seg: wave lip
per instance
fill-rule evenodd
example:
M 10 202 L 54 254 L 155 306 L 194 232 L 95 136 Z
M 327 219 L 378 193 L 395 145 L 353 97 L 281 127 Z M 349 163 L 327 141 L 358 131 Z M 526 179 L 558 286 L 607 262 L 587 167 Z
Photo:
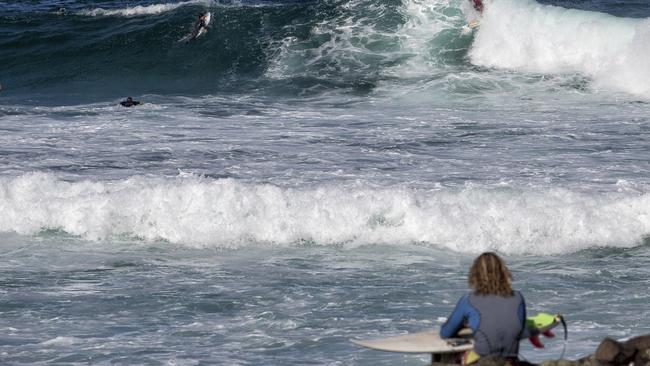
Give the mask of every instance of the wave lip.
M 645 97 L 650 99 L 650 65 L 647 61 L 650 51 L 650 19 L 621 18 L 601 13 L 562 8 L 556 6 L 542 5 L 532 0 L 494 0 L 486 9 L 474 43 L 469 53 L 472 63 L 481 66 L 519 70 L 528 72 L 551 73 L 581 73 L 594 79 L 594 87 L 613 89 Z
M 146 240 L 163 240 L 184 245 L 232 248 L 253 245 L 291 245 L 302 242 L 310 242 L 316 245 L 397 245 L 420 243 L 465 252 L 496 250 L 508 253 L 556 254 L 576 251 L 596 246 L 631 247 L 640 244 L 650 233 L 650 195 L 644 192 L 581 193 L 559 188 L 533 189 L 496 189 L 482 188 L 416 190 L 402 187 L 374 188 L 360 184 L 352 186 L 321 186 L 310 188 L 284 188 L 266 184 L 248 184 L 230 179 L 215 180 L 197 177 L 158 178 L 138 177 L 112 182 L 64 182 L 50 174 L 33 173 L 11 178 L 0 178 L 0 232 L 14 232 L 29 235 L 45 230 L 59 230 L 91 240 L 103 240 L 125 235 Z
M 81 11 L 78 14 L 88 16 L 116 16 L 127 17 L 147 15 L 155 15 L 171 11 L 184 6 L 201 4 L 208 5 L 210 1 L 204 0 L 192 0 L 176 3 L 157 4 L 149 5 L 141 5 L 118 9 L 110 9 L 98 8 Z

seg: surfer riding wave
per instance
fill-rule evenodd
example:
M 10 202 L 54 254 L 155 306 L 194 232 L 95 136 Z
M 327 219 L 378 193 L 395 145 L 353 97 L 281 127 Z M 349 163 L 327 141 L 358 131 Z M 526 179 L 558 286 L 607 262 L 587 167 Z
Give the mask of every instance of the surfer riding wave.
M 208 31 L 208 26 L 210 22 L 211 18 L 211 12 L 206 12 L 198 15 L 197 19 L 193 26 L 192 30 L 187 36 L 183 37 L 180 41 L 189 42 L 197 38 Z
M 199 33 L 204 27 L 206 32 L 207 30 L 207 13 L 201 13 L 203 14 L 199 14 L 197 21 L 194 26 L 191 35 L 192 33 L 192 38 L 194 38 L 199 35 Z

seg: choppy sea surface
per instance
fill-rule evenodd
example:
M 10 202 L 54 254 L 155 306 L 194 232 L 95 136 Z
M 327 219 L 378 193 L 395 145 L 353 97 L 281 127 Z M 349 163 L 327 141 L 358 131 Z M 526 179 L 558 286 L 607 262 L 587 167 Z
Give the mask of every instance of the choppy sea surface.
M 430 356 L 387 353 L 358 348 L 349 338 L 372 338 L 438 328 L 467 288 L 466 275 L 474 256 L 489 249 L 501 253 L 513 272 L 515 286 L 525 294 L 529 313 L 560 312 L 567 318 L 569 335 L 565 357 L 579 358 L 592 352 L 603 337 L 625 338 L 650 332 L 650 75 L 650 6 L 643 0 L 491 0 L 477 30 L 465 27 L 477 15 L 465 0 L 224 1 L 4 1 L 0 3 L 0 364 L 290 365 L 424 365 Z M 533 362 L 561 357 L 565 346 L 561 334 L 538 350 L 523 342 L 521 356 Z M 180 42 L 203 10 L 214 14 L 209 32 L 191 43 Z M 129 95 L 145 104 L 127 109 L 117 104 Z

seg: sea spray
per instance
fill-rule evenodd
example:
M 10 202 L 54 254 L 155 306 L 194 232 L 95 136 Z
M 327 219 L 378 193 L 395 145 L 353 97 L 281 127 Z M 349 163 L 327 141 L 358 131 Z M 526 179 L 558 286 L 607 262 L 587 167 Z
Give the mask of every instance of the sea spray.
M 93 240 L 101 240 L 121 235 L 127 235 L 146 240 L 162 239 L 175 243 L 204 246 L 237 247 L 244 245 L 291 245 L 305 241 L 320 245 L 410 244 L 421 243 L 467 252 L 497 250 L 509 253 L 567 253 L 595 246 L 635 246 L 650 233 L 650 195 L 634 193 L 586 194 L 559 188 L 541 189 L 504 188 L 498 189 L 477 188 L 418 190 L 406 187 L 376 188 L 363 184 L 286 188 L 265 184 L 249 184 L 230 179 L 212 179 L 197 177 L 158 178 L 138 177 L 112 182 L 89 181 L 65 182 L 50 174 L 36 173 L 0 179 L 0 231 L 33 234 L 45 229 L 55 229 Z
M 509 69 L 527 72 L 554 74 L 581 73 L 594 79 L 596 87 L 607 88 L 629 92 L 650 99 L 650 90 L 647 82 L 650 78 L 650 63 L 640 61 L 650 53 L 650 21 L 642 19 L 621 18 L 597 12 L 577 10 L 548 5 L 543 5 L 532 0 L 519 1 L 507 0 L 493 0 L 486 9 L 478 32 L 469 54 L 471 61 L 480 66 Z
M 98 16 L 117 16 L 128 17 L 150 15 L 156 15 L 168 12 L 184 6 L 195 5 L 204 5 L 202 6 L 214 5 L 214 1 L 204 0 L 193 0 L 191 1 L 183 1 L 175 3 L 169 3 L 145 5 L 139 5 L 130 7 L 113 9 L 96 8 L 87 10 L 80 11 L 79 14 L 82 15 L 97 17 Z

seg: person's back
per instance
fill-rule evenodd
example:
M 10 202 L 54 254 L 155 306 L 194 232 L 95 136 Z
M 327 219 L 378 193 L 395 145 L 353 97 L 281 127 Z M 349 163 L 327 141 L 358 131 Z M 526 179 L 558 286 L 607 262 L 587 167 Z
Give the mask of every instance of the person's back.
M 481 355 L 497 355 L 509 358 L 515 358 L 518 356 L 519 338 L 524 328 L 524 323 L 525 316 L 521 313 L 523 304 L 523 296 L 518 292 L 514 292 L 513 296 L 507 297 L 496 295 L 477 295 L 473 293 L 468 296 L 468 302 L 480 313 L 480 322 L 474 333 L 475 345 L 474 350 Z M 520 314 L 514 317 L 513 314 Z
M 484 253 L 476 259 L 470 270 L 469 283 L 474 291 L 463 296 L 447 321 L 441 328 L 440 335 L 444 338 L 455 337 L 461 328 L 468 326 L 472 329 L 475 341 L 473 351 L 465 355 L 464 360 L 466 364 L 471 363 L 484 356 L 494 355 L 512 359 L 517 359 L 519 348 L 519 341 L 525 329 L 526 310 L 523 296 L 520 292 L 512 290 L 510 286 L 510 273 L 500 258 L 493 253 Z

